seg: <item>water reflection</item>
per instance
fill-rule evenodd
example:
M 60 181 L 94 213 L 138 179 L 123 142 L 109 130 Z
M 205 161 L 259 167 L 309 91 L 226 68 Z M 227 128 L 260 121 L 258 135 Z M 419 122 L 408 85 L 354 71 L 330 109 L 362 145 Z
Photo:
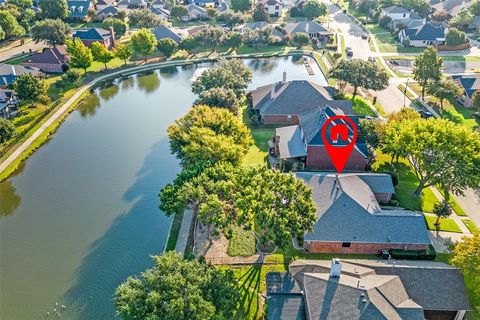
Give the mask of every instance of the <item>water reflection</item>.
M 172 67 L 167 67 L 160 69 L 159 73 L 163 78 L 168 79 L 173 78 L 178 72 L 178 68 L 175 66 L 170 66 Z
M 134 87 L 135 81 L 135 77 L 133 76 L 129 76 L 131 77 L 124 78 L 122 79 L 121 84 L 121 88 L 124 89 L 129 89 Z
M 148 94 L 153 93 L 160 85 L 160 78 L 157 70 L 154 71 L 146 72 L 141 75 L 137 77 L 137 87 L 141 90 Z
M 273 59 L 254 59 L 256 60 L 252 60 L 249 64 L 250 67 L 256 71 L 260 71 L 265 74 L 267 74 L 273 71 L 278 65 L 277 61 Z
M 119 87 L 117 84 L 111 83 L 106 87 L 102 88 L 99 93 L 100 97 L 104 100 L 107 101 L 111 99 L 119 93 Z
M 95 92 L 94 92 L 89 95 L 79 104 L 78 109 L 79 112 L 82 118 L 84 118 L 91 117 L 95 115 L 97 110 L 100 106 L 100 99 L 97 93 Z
M 19 206 L 21 202 L 21 198 L 16 192 L 16 188 L 12 185 L 12 181 L 8 180 L 0 183 L 0 217 L 5 217 L 13 213 L 15 209 Z

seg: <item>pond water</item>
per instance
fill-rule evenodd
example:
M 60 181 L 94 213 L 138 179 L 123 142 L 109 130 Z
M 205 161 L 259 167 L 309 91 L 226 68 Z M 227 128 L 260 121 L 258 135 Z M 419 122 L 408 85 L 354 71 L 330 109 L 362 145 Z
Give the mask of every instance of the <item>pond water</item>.
M 190 89 L 192 79 L 211 65 L 203 64 L 195 66 L 165 68 L 148 73 L 115 80 L 102 89 L 98 88 L 66 119 L 50 141 L 31 156 L 15 175 L 0 184 L 0 319 L 8 320 L 57 318 L 45 315 L 55 307 L 66 319 L 114 319 L 113 293 L 117 285 L 130 275 L 139 273 L 152 265 L 149 255 L 161 253 L 164 249 L 172 219 L 164 215 L 158 208 L 158 191 L 167 183 L 173 180 L 180 169 L 177 160 L 170 154 L 166 128 L 187 112 L 195 98 Z M 301 58 L 286 57 L 273 59 L 244 60 L 255 71 L 251 88 L 281 80 L 283 71 L 287 72 L 287 79 L 308 79 L 325 85 L 326 80 L 315 64 L 315 76 L 308 76 Z

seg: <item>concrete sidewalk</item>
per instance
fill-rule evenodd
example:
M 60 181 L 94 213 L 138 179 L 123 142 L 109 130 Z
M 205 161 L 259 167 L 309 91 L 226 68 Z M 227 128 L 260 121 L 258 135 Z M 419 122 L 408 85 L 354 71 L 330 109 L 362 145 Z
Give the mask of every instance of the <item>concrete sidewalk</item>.
M 175 249 L 176 253 L 183 254 L 185 251 L 188 240 L 189 233 L 192 222 L 193 214 L 193 210 L 189 209 L 185 209 L 177 241 Z

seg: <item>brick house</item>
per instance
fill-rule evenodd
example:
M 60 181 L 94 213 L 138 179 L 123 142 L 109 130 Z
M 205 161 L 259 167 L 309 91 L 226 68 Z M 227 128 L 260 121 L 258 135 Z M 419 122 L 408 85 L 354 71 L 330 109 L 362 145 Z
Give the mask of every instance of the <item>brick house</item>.
M 107 30 L 99 28 L 92 28 L 94 27 L 88 29 L 78 30 L 73 34 L 73 37 L 79 38 L 86 46 L 91 47 L 93 42 L 98 42 L 104 45 L 106 48 L 111 49 L 114 47 L 115 43 L 114 37 L 114 33 L 113 29 Z
M 339 115 L 346 115 L 340 109 L 327 106 L 323 108 L 319 107 L 309 111 L 299 114 L 295 120 L 298 124 L 290 126 L 277 128 L 273 139 L 273 143 L 269 153 L 271 165 L 283 171 L 294 170 L 301 170 L 305 168 L 317 170 L 336 170 L 327 151 L 321 130 L 325 122 L 331 117 Z M 368 165 L 369 157 L 367 146 L 362 137 L 358 137 L 350 156 L 345 166 L 345 170 L 356 171 L 364 171 Z M 352 129 L 342 122 L 338 125 L 344 125 L 346 130 L 344 140 L 335 142 L 335 145 L 347 144 L 353 137 L 353 133 Z M 348 116 L 358 127 L 359 116 Z M 326 129 L 327 139 L 331 135 L 331 131 L 338 126 L 329 127 Z
M 303 247 L 309 252 L 316 253 L 354 253 L 377 254 L 386 249 L 425 250 L 431 244 L 423 215 L 408 210 L 400 209 L 387 210 L 380 207 L 380 202 L 388 201 L 394 193 L 394 188 L 390 175 L 378 173 L 349 173 L 337 174 L 321 172 L 297 172 L 296 177 L 312 188 L 312 196 L 317 206 L 316 214 L 318 218 L 312 231 L 305 234 Z
M 261 123 L 269 125 L 272 124 L 279 125 L 298 124 L 298 115 L 302 113 L 322 107 L 328 106 L 340 109 L 347 115 L 353 114 L 352 106 L 352 102 L 348 100 L 334 100 L 335 88 L 328 86 L 323 86 L 313 82 L 304 80 L 300 80 L 286 81 L 286 73 L 284 72 L 283 81 L 259 87 L 251 92 L 252 111 L 254 115 Z
M 65 66 L 69 59 L 66 51 L 65 46 L 56 46 L 52 48 L 44 48 L 42 52 L 36 52 L 25 62 L 22 64 L 24 65 L 37 68 L 44 72 L 53 73 L 61 73 L 65 71 Z
M 89 0 L 67 0 L 67 4 L 69 11 L 69 18 L 70 20 L 79 21 L 86 21 L 89 19 L 88 15 L 88 11 L 95 11 L 95 7 L 93 2 Z
M 441 262 L 397 260 L 347 260 L 334 259 L 330 260 L 296 260 L 290 264 L 288 272 L 269 272 L 266 276 L 266 292 L 268 299 L 267 316 L 269 320 L 290 319 L 303 319 L 394 320 L 462 320 L 468 310 L 472 309 L 470 305 L 465 284 L 461 270 Z

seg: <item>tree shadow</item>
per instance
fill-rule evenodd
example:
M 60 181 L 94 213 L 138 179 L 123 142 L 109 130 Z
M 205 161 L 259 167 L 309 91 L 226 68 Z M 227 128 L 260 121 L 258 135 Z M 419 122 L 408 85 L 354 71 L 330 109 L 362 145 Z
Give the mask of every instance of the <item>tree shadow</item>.
M 158 208 L 158 191 L 167 183 L 173 180 L 179 169 L 178 164 L 170 159 L 169 144 L 168 138 L 164 138 L 153 146 L 150 153 L 146 156 L 142 168 L 136 173 L 136 180 L 123 195 L 123 200 L 132 205 L 130 209 L 118 216 L 104 235 L 93 243 L 76 272 L 77 276 L 73 286 L 66 292 L 61 300 L 68 307 L 64 314 L 67 318 L 82 319 L 106 319 L 113 318 L 115 313 L 113 295 L 117 286 L 129 276 L 138 274 L 154 264 L 149 255 L 162 253 L 168 237 L 168 232 L 171 222 L 171 218 L 165 216 Z
M 138 75 L 137 80 L 137 87 L 141 90 L 148 94 L 150 94 L 156 91 L 160 85 L 160 79 L 159 75 L 158 70 L 151 70 L 153 71 L 143 72 L 144 73 Z

